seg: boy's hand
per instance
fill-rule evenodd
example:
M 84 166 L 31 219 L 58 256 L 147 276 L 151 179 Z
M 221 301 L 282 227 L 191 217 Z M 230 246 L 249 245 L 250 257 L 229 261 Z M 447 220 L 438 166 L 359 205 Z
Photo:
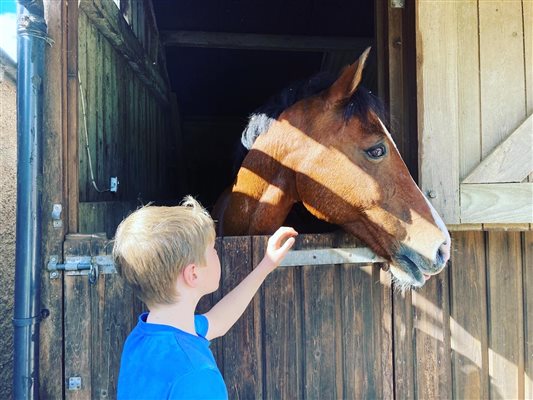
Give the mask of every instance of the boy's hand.
M 266 268 L 270 271 L 274 270 L 279 265 L 295 242 L 294 238 L 298 233 L 291 227 L 280 227 L 268 240 L 266 253 L 261 264 L 264 264 Z

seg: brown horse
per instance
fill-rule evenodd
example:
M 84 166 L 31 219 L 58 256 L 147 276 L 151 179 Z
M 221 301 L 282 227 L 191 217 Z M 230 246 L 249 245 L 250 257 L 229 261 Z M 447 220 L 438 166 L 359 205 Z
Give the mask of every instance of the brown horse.
M 354 64 L 347 66 L 333 83 L 320 90 L 320 85 L 304 95 L 296 95 L 297 89 L 288 90 L 296 99 L 285 101 L 288 105 L 280 114 L 270 110 L 252 115 L 241 140 L 249 150 L 239 170 L 233 186 L 220 197 L 213 213 L 219 224 L 219 234 L 225 235 L 270 234 L 283 224 L 293 205 L 300 203 L 317 218 L 339 226 L 367 243 L 376 253 L 389 261 L 395 281 L 402 287 L 421 287 L 429 277 L 443 270 L 450 255 L 450 236 L 442 220 L 412 179 L 380 115 L 377 99 L 360 85 L 363 69 L 370 49 L 367 49 Z

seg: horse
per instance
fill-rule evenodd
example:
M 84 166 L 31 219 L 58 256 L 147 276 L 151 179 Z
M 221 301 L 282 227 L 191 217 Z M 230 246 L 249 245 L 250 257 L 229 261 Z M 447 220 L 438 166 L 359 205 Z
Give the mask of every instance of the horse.
M 384 122 L 383 106 L 379 99 L 361 85 L 363 71 L 370 49 L 368 47 L 353 64 L 346 66 L 335 80 L 322 82 L 313 78 L 303 84 L 292 86 L 278 97 L 277 106 L 269 105 L 251 115 L 240 141 L 247 151 L 233 183 L 218 199 L 213 210 L 213 216 L 218 222 L 218 234 L 225 236 L 271 234 L 284 223 L 292 208 L 299 203 L 316 218 L 339 227 L 363 241 L 378 255 L 387 260 L 396 285 L 402 289 L 422 287 L 427 280 L 444 268 L 450 256 L 451 239 L 448 230 L 439 215 L 413 180 Z

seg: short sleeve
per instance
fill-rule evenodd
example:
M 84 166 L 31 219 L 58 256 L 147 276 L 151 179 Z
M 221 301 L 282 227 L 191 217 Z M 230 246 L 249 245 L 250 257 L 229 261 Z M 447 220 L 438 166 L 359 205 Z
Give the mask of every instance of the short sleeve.
M 204 315 L 195 315 L 195 329 L 197 334 L 203 337 L 205 337 L 207 334 L 209 326 L 208 318 Z
M 173 385 L 168 398 L 178 400 L 228 400 L 228 395 L 227 390 L 224 382 L 219 372 L 212 369 L 207 368 L 205 369 L 198 369 L 184 376 Z

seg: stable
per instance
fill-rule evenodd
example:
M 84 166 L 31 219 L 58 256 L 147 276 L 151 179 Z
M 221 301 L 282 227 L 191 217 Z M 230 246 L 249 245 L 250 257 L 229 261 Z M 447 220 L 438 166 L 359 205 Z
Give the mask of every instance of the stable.
M 389 105 L 395 141 L 413 176 L 452 231 L 452 257 L 449 267 L 416 292 L 395 291 L 388 274 L 359 240 L 340 232 L 304 234 L 297 239 L 298 262 L 274 272 L 240 321 L 226 337 L 211 345 L 232 398 L 533 398 L 533 175 L 533 54 L 533 3 L 526 1 L 479 2 L 383 1 L 340 2 L 150 1 L 129 0 L 35 1 L 19 0 L 27 17 L 20 34 L 18 94 L 29 98 L 19 113 L 19 136 L 28 138 L 19 161 L 19 201 L 21 217 L 17 240 L 35 250 L 17 260 L 17 287 L 36 296 L 20 296 L 15 318 L 16 341 L 15 392 L 19 396 L 50 398 L 115 398 L 121 347 L 142 306 L 116 276 L 109 243 L 120 220 L 142 203 L 176 204 L 185 193 L 193 194 L 209 208 L 231 180 L 233 144 L 238 141 L 248 114 L 289 83 L 321 71 L 338 72 L 369 46 L 373 48 L 365 84 Z M 267 241 L 264 236 L 218 237 L 223 271 L 221 288 L 201 305 L 208 308 L 254 267 Z

